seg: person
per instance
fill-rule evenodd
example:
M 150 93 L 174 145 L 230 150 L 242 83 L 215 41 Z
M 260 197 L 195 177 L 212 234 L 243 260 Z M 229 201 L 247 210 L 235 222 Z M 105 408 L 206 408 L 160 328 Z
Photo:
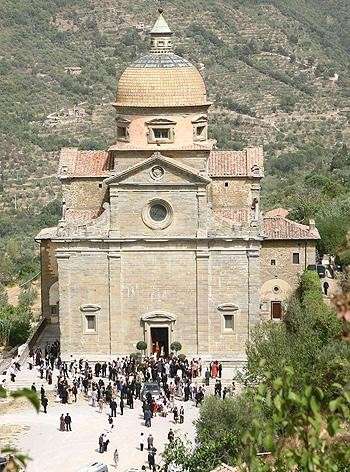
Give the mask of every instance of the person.
M 115 400 L 116 399 L 112 399 L 110 402 L 110 406 L 111 414 L 112 417 L 116 417 L 117 408 L 117 404 Z
M 33 381 L 33 384 L 31 386 L 31 390 L 34 392 L 38 391 L 36 389 L 35 383 Z
M 151 433 L 150 433 L 147 439 L 147 444 L 149 452 L 153 447 L 154 445 L 154 439 Z
M 60 419 L 60 425 L 59 430 L 61 431 L 65 431 L 66 427 L 65 429 L 65 419 L 64 414 L 61 414 Z
M 123 397 L 121 397 L 120 402 L 120 414 L 123 415 L 124 406 L 124 402 Z
M 48 400 L 46 396 L 45 397 L 45 393 L 44 395 L 41 399 L 41 403 L 43 407 L 45 415 L 47 412 Z
M 327 296 L 329 288 L 329 284 L 326 280 L 323 284 L 324 292 L 325 295 Z
M 141 432 L 140 439 L 140 451 L 143 451 L 144 449 L 144 434 L 145 433 Z
M 103 453 L 104 451 L 104 433 L 102 433 L 99 437 L 98 441 L 99 445 L 99 453 Z
M 103 443 L 104 448 L 104 452 L 107 452 L 108 446 L 108 445 L 110 441 L 107 434 L 105 434 L 104 437 L 104 445 Z
M 74 400 L 75 404 L 77 402 L 77 398 L 78 390 L 76 384 L 74 384 L 72 388 L 72 393 L 74 396 Z
M 184 408 L 185 407 L 181 406 L 179 412 L 179 420 L 180 424 L 183 424 L 184 422 Z
M 227 396 L 228 390 L 226 386 L 225 386 L 223 390 L 223 392 L 222 399 L 225 400 L 226 394 Z
M 208 368 L 207 368 L 205 372 L 205 385 L 208 386 L 209 386 L 210 380 L 210 372 Z
M 9 370 L 11 381 L 11 382 L 15 382 L 16 376 L 16 371 L 14 366 L 11 366 Z
M 174 422 L 177 423 L 178 421 L 178 410 L 176 406 L 175 406 L 173 410 L 173 412 Z
M 168 435 L 168 440 L 171 444 L 174 440 L 174 433 L 172 429 L 170 429 Z
M 156 449 L 153 447 L 148 453 L 148 459 L 149 469 L 153 471 L 154 472 L 156 471 L 156 467 L 155 460 Z
M 103 410 L 104 402 L 103 398 L 100 398 L 98 402 L 99 412 L 100 413 L 102 414 Z
M 217 378 L 215 385 L 214 392 L 215 396 L 219 396 L 221 399 L 221 394 L 222 386 L 221 381 L 218 379 Z
M 114 426 L 113 422 L 113 419 L 111 415 L 108 415 L 108 422 L 111 428 L 112 430 Z
M 72 420 L 69 414 L 70 413 L 67 413 L 64 419 L 66 427 L 66 431 L 72 431 L 71 426 Z
M 147 427 L 151 427 L 151 420 L 152 414 L 149 408 L 148 408 L 144 411 L 144 415 L 145 425 Z
M 221 380 L 222 377 L 222 365 L 220 362 L 218 365 L 218 375 Z

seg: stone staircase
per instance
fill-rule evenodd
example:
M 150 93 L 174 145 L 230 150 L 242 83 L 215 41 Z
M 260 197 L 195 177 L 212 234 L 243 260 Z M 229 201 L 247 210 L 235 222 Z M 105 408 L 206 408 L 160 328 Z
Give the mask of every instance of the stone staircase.
M 34 366 L 32 370 L 29 370 L 28 359 L 28 355 L 22 362 L 20 372 L 17 373 L 16 380 L 15 382 L 11 382 L 8 373 L 6 376 L 7 381 L 6 385 L 9 390 L 13 390 L 25 388 L 31 388 L 34 381 L 37 389 L 38 391 L 42 384 L 47 391 L 53 390 L 54 385 L 48 385 L 45 379 L 40 379 L 40 375 L 38 371 Z M 52 343 L 59 338 L 59 325 L 53 324 L 48 324 L 44 329 L 37 341 L 35 345 L 34 350 L 38 347 L 42 347 L 43 352 L 47 343 Z M 53 374 L 53 379 L 55 379 L 55 370 Z

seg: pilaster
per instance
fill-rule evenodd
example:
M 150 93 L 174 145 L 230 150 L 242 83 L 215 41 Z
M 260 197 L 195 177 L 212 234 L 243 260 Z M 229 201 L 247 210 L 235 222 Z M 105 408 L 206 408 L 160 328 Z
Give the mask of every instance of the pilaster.
M 209 352 L 209 323 L 208 300 L 209 270 L 209 254 L 208 247 L 204 247 L 197 248 L 196 259 L 197 291 L 197 314 L 196 323 L 197 345 L 197 354 L 204 354 Z

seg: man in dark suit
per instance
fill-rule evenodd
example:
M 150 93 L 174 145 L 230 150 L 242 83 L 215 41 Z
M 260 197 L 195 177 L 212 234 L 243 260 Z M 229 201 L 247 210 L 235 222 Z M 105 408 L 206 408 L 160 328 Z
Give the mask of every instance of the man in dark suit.
M 72 420 L 68 412 L 65 417 L 66 432 L 67 431 L 72 431 L 71 426 Z

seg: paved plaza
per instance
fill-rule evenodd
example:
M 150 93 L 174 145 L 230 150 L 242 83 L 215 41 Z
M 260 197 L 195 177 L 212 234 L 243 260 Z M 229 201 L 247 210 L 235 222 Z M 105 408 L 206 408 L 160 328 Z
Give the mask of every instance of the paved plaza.
M 185 420 L 183 424 L 174 424 L 172 413 L 165 418 L 158 416 L 152 419 L 151 429 L 144 426 L 141 401 L 136 400 L 134 409 L 125 408 L 123 417 L 118 410 L 114 427 L 110 434 L 110 442 L 107 453 L 102 454 L 98 453 L 98 438 L 102 432 L 109 431 L 108 417 L 109 407 L 105 407 L 102 414 L 95 408 L 90 405 L 81 393 L 76 404 L 63 405 L 55 401 L 54 393 L 52 392 L 49 400 L 48 413 L 36 413 L 29 404 L 25 409 L 13 409 L 12 412 L 0 415 L 0 426 L 13 425 L 27 426 L 29 429 L 20 434 L 15 442 L 16 447 L 30 456 L 33 460 L 28 463 L 28 472 L 48 471 L 53 472 L 76 472 L 82 467 L 96 461 L 100 461 L 107 465 L 109 470 L 115 470 L 125 472 L 132 468 L 141 468 L 142 464 L 147 464 L 147 451 L 141 452 L 139 448 L 140 434 L 144 431 L 145 444 L 150 431 L 154 437 L 154 444 L 157 449 L 157 464 L 161 459 L 161 454 L 167 441 L 167 437 L 170 427 L 193 442 L 195 437 L 195 429 L 193 423 L 198 414 L 198 410 L 192 401 L 186 402 L 174 402 L 178 404 L 183 404 L 185 408 Z M 61 414 L 69 412 L 72 418 L 72 432 L 63 432 L 59 430 L 59 418 Z M 112 457 L 116 448 L 119 453 L 119 463 L 116 468 Z M 40 390 L 41 383 L 36 372 L 32 371 L 33 379 Z

